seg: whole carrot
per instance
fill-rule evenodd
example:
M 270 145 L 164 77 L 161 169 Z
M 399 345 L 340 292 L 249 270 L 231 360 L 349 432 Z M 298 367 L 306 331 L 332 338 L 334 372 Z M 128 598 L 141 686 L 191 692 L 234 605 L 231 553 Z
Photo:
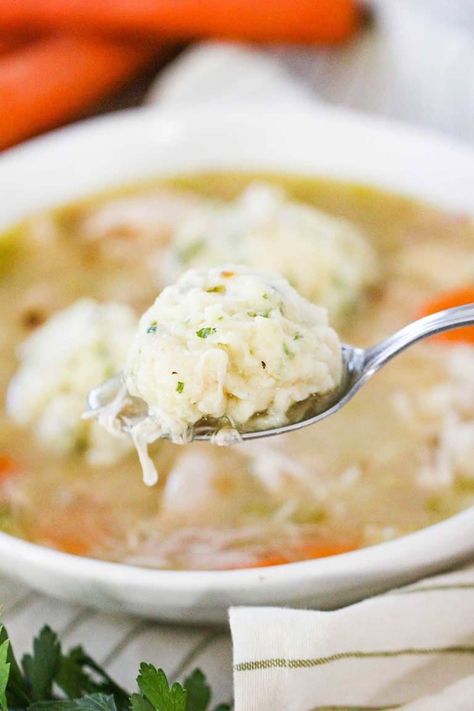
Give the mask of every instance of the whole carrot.
M 19 34 L 4 33 L 0 33 L 0 56 L 8 53 L 27 43 L 30 40 L 25 35 Z
M 0 150 L 8 147 L 23 139 L 60 124 L 75 117 L 87 108 L 128 80 L 157 53 L 155 49 L 108 40 L 60 36 L 37 41 L 0 58 Z
M 312 42 L 334 43 L 349 37 L 357 27 L 359 15 L 355 0 L 0 0 L 0 27 L 82 30 L 86 29 L 104 32 L 138 33 L 178 39 L 207 36 L 255 41 Z

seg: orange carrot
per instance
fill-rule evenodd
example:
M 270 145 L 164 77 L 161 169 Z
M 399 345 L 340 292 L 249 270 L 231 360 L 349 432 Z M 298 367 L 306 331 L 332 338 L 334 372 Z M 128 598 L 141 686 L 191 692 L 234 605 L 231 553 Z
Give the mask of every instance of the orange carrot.
M 39 544 L 48 546 L 64 552 L 79 556 L 87 556 L 92 554 L 104 539 L 104 533 L 100 530 L 95 530 L 88 528 L 83 530 L 79 529 L 75 531 L 63 531 L 51 528 L 43 530 L 41 535 L 34 539 Z
M 18 472 L 18 468 L 17 464 L 13 458 L 7 454 L 0 454 L 0 483 L 4 481 L 8 478 L 14 473 Z
M 92 544 L 85 535 L 66 534 L 61 535 L 56 531 L 50 530 L 52 531 L 45 531 L 43 536 L 38 539 L 38 542 L 42 545 L 55 548 L 64 552 L 80 556 L 87 556 L 93 548 Z
M 290 559 L 282 555 L 275 555 L 263 558 L 255 562 L 248 564 L 244 566 L 238 566 L 236 567 L 255 568 L 267 567 L 286 564 L 290 562 Z
M 243 567 L 252 568 L 266 567 L 285 564 L 293 562 L 332 556 L 355 550 L 359 547 L 354 544 L 320 542 L 318 543 L 307 543 L 300 546 L 295 550 L 286 554 L 280 554 L 270 555 Z
M 26 44 L 29 40 L 25 35 L 14 34 L 10 34 L 0 33 L 0 55 L 3 55 L 13 51 L 22 45 Z
M 61 510 L 53 507 L 45 508 L 45 512 L 39 512 L 30 524 L 29 537 L 36 542 L 76 555 L 88 555 L 107 541 L 113 540 L 114 532 L 117 527 L 112 524 L 110 513 L 106 509 L 86 497 L 80 497 Z
M 335 543 L 322 542 L 320 543 L 310 543 L 303 545 L 300 549 L 301 560 L 333 556 L 356 550 L 359 546 L 354 543 L 353 544 L 333 542 Z
M 455 290 L 443 293 L 435 297 L 426 303 L 420 315 L 424 316 L 446 309 L 470 303 L 474 303 L 474 287 L 467 286 Z M 462 342 L 474 344 L 474 326 L 470 326 L 446 332 L 435 337 L 438 340 L 453 342 Z
M 144 34 L 161 38 L 187 39 L 199 36 L 208 36 L 256 41 L 314 42 L 333 43 L 340 42 L 353 34 L 359 23 L 360 13 L 355 0 L 0 0 L 0 27 L 10 28 L 86 30 Z
M 18 466 L 15 460 L 8 454 L 0 454 L 0 482 L 4 481 L 14 474 L 18 471 Z
M 127 81 L 156 54 L 156 49 L 115 41 L 58 36 L 44 39 L 24 47 L 0 59 L 0 149 L 8 147 L 19 141 L 71 119 Z

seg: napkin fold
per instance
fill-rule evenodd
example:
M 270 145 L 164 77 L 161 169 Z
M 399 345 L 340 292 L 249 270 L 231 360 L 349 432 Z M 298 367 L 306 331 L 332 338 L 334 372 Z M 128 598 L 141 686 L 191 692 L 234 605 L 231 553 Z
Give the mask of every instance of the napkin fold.
M 269 608 L 232 608 L 230 618 L 234 655 L 235 711 L 378 711 L 396 709 L 407 711 L 474 711 L 474 565 L 331 612 Z M 215 42 L 195 45 L 163 72 L 149 93 L 148 102 L 172 107 L 210 103 L 299 104 L 323 100 L 426 125 L 474 142 L 474 6 L 470 0 L 373 0 L 379 18 L 376 27 L 339 50 L 286 48 L 258 49 L 249 46 Z

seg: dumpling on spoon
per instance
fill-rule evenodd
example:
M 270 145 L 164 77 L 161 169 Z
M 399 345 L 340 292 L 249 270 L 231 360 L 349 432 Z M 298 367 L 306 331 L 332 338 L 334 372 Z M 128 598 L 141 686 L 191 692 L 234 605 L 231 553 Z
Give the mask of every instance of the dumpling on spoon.
M 313 304 L 298 294 L 285 279 L 264 271 L 231 265 L 185 272 L 174 285 L 165 288 L 141 319 L 128 353 L 123 374 L 123 403 L 138 398 L 146 405 L 145 414 L 128 428 L 138 449 L 147 483 L 153 483 L 157 478 L 146 451 L 147 444 L 164 436 L 179 444 L 190 441 L 194 427 L 204 422 L 215 428 L 217 444 L 227 444 L 238 438 L 238 432 L 278 426 L 287 423 L 291 407 L 313 395 L 326 393 L 335 389 L 341 381 L 342 373 L 341 345 L 337 334 L 329 325 L 326 309 Z M 116 398 L 113 405 L 117 414 L 121 408 Z M 101 417 L 113 429 L 110 418 Z

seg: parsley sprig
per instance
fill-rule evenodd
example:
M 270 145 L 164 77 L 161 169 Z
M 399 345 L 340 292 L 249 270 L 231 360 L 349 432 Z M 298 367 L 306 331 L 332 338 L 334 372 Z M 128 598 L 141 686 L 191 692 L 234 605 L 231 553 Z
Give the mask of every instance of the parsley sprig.
M 198 668 L 181 683 L 170 684 L 163 670 L 143 662 L 140 667 L 137 679 L 137 692 L 130 694 L 121 687 L 79 645 L 64 653 L 57 635 L 46 625 L 34 640 L 32 652 L 23 656 L 19 664 L 16 660 L 5 627 L 0 627 L 0 711 L 211 711 L 211 691 L 203 673 Z M 230 711 L 230 706 L 221 704 L 212 711 Z

